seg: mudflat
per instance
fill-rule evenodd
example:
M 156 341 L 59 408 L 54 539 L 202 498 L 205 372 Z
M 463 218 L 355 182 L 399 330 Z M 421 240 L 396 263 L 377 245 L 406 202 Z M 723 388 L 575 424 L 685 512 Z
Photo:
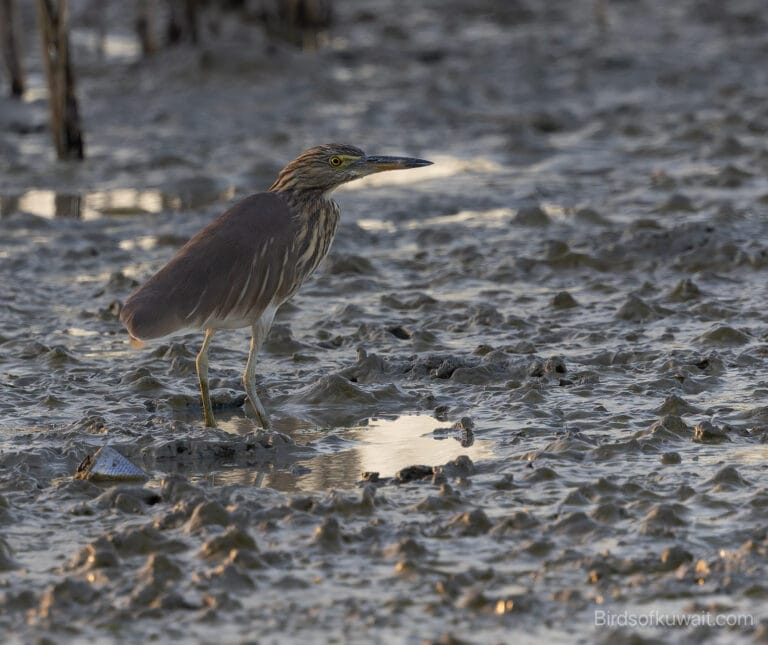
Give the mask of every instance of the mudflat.
M 109 31 L 105 59 L 96 55 L 84 26 L 72 34 L 88 159 L 81 163 L 56 163 L 46 129 L 47 108 L 33 30 L 26 39 L 30 87 L 22 104 L 0 98 L 0 626 L 4 641 L 390 643 L 615 642 L 638 637 L 723 642 L 766 639 L 768 398 L 768 65 L 768 11 L 761 0 L 727 3 L 686 0 L 503 2 L 359 0 L 338 5 L 330 41 L 314 52 L 268 43 L 259 28 L 228 19 L 197 48 L 183 45 L 142 61 L 129 32 Z M 373 154 L 404 154 L 431 159 L 433 167 L 369 178 L 338 190 L 343 222 L 330 255 L 310 282 L 280 312 L 260 360 L 258 390 L 274 419 L 275 432 L 260 434 L 243 408 L 241 377 L 249 344 L 246 331 L 218 333 L 211 348 L 211 382 L 218 430 L 204 429 L 193 361 L 203 336 L 193 332 L 134 350 L 117 318 L 122 300 L 232 200 L 267 188 L 281 167 L 305 148 L 331 140 L 354 144 Z M 107 443 L 148 475 L 147 481 L 118 483 L 72 479 L 81 461 Z

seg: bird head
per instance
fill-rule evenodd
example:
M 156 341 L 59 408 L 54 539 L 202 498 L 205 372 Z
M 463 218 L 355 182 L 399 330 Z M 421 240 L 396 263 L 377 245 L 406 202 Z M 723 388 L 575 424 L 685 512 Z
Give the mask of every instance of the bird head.
M 274 191 L 293 190 L 318 190 L 324 192 L 329 192 L 344 183 L 382 171 L 415 168 L 431 165 L 432 162 L 416 158 L 393 156 L 370 156 L 354 146 L 342 144 L 326 144 L 309 149 L 291 162 L 282 170 L 270 190 Z

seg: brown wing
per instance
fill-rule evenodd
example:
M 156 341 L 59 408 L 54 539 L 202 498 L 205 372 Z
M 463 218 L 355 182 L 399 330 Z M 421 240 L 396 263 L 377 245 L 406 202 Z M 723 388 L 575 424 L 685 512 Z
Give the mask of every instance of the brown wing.
M 162 337 L 183 328 L 234 328 L 252 324 L 271 303 L 280 285 L 285 256 L 290 250 L 296 237 L 296 225 L 286 202 L 275 193 L 259 193 L 242 200 L 198 233 L 156 274 L 130 296 L 121 311 L 121 319 L 132 336 L 143 340 Z M 282 276 L 283 281 L 291 276 Z

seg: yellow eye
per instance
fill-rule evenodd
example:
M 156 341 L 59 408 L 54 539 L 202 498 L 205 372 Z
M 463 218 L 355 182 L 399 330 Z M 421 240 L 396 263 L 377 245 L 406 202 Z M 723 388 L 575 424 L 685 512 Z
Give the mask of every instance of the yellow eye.
M 338 167 L 342 165 L 342 160 L 340 157 L 336 156 L 332 156 L 329 160 L 329 164 L 333 167 Z

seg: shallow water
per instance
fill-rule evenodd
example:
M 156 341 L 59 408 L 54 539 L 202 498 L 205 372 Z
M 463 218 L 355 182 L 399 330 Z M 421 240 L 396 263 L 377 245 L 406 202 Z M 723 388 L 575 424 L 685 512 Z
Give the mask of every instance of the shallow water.
M 587 1 L 539 5 L 424 2 L 406 12 L 398 2 L 339 4 L 339 24 L 329 47 L 310 54 L 253 46 L 254 32 L 231 24 L 204 51 L 170 50 L 143 64 L 97 59 L 81 34 L 77 47 L 89 159 L 79 166 L 51 160 L 38 82 L 22 107 L 0 101 L 0 389 L 0 627 L 13 639 L 259 641 L 423 642 L 612 641 L 634 637 L 730 643 L 766 639 L 766 511 L 768 235 L 766 12 L 760 3 L 607 2 L 608 28 L 602 32 Z M 194 365 L 200 334 L 184 334 L 136 351 L 116 318 L 125 297 L 231 200 L 269 185 L 282 164 L 308 145 L 335 139 L 358 144 L 371 153 L 416 155 L 436 161 L 430 168 L 375 176 L 337 191 L 343 222 L 331 254 L 312 281 L 279 313 L 260 362 L 258 386 L 277 432 L 260 435 L 244 408 L 240 379 L 249 341 L 243 331 L 217 333 L 209 358 L 218 430 L 203 428 Z M 107 485 L 71 479 L 82 458 L 107 442 L 151 476 L 145 485 Z M 678 616 L 750 617 L 736 626 L 695 625 L 684 629 L 597 625 L 597 612 L 649 616 L 652 611 Z
M 46 218 L 62 217 L 86 219 L 94 219 L 106 216 L 139 215 L 195 208 L 232 196 L 234 192 L 231 188 L 225 189 L 202 186 L 192 187 L 194 192 L 181 195 L 170 195 L 156 189 L 141 190 L 131 189 L 118 189 L 81 194 L 72 194 L 50 190 L 29 190 L 19 195 L 7 195 L 0 200 L 0 215 L 10 215 L 19 211 Z
M 246 481 L 284 491 L 313 491 L 354 487 L 364 473 L 375 473 L 381 478 L 392 478 L 401 470 L 413 465 L 446 463 L 463 455 L 474 461 L 493 458 L 493 442 L 489 440 L 474 441 L 474 436 L 427 415 L 402 415 L 391 419 L 369 419 L 364 424 L 345 428 L 336 428 L 329 437 L 329 429 L 307 424 L 302 428 L 293 424 L 276 424 L 276 430 L 289 425 L 288 434 L 298 442 L 311 444 L 317 447 L 317 453 L 309 457 L 292 460 L 289 468 L 280 468 L 271 463 L 264 464 L 265 471 L 224 466 L 219 470 L 207 473 L 201 480 L 213 486 Z M 236 431 L 243 426 L 242 422 L 225 422 L 219 425 L 223 431 Z

